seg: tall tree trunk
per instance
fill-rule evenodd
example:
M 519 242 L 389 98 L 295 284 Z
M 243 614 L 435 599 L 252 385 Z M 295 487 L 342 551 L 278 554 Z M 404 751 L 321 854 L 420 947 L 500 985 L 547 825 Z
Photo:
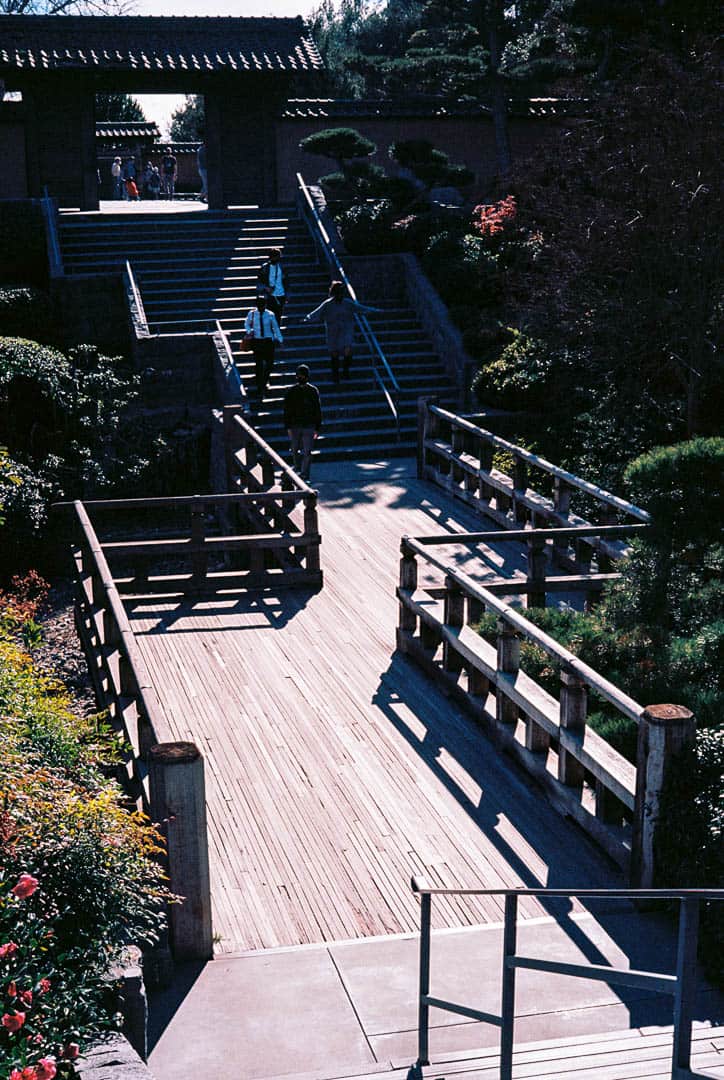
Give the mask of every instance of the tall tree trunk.
M 503 15 L 496 0 L 492 0 L 487 5 L 488 40 L 490 60 L 491 101 L 499 179 L 502 187 L 507 187 L 511 178 L 512 164 L 508 124 L 507 98 L 505 84 L 499 73 L 500 53 L 499 19 Z

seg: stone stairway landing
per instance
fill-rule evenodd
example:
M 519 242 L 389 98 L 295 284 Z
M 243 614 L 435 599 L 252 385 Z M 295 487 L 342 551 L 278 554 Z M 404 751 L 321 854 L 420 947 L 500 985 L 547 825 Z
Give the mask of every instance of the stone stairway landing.
M 452 403 L 456 393 L 412 308 L 388 306 L 369 320 L 399 384 L 399 431 L 373 373 L 371 348 L 358 339 L 350 378 L 333 384 L 322 324 L 304 324 L 302 318 L 327 296 L 330 278 L 327 266 L 319 263 L 310 233 L 293 207 L 281 206 L 220 213 L 205 211 L 176 215 L 148 213 L 134 218 L 126 214 L 62 215 L 59 234 L 67 274 L 93 274 L 121 270 L 128 259 L 138 284 L 151 333 L 209 332 L 217 320 L 228 336 L 239 372 L 251 397 L 253 422 L 265 439 L 281 453 L 288 453 L 282 413 L 284 392 L 293 384 L 296 365 L 306 362 L 322 397 L 324 428 L 315 445 L 315 457 L 325 459 L 350 457 L 410 455 L 415 444 L 417 396 L 433 393 Z M 282 325 L 285 345 L 279 350 L 267 393 L 260 403 L 254 395 L 252 354 L 240 350 L 245 316 L 255 300 L 257 271 L 272 246 L 281 248 L 291 285 Z

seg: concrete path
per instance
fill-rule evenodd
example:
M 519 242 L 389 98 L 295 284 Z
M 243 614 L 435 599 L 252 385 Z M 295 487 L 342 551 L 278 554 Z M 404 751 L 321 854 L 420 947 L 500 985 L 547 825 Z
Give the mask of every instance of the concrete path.
M 253 952 L 180 969 L 174 986 L 151 999 L 151 1068 L 157 1080 L 194 1080 L 205 1075 L 227 1080 L 271 1080 L 275 1078 L 323 1080 L 408 1069 L 416 1059 L 418 938 L 414 934 L 348 942 Z M 644 1028 L 671 1023 L 671 1001 L 654 995 L 566 977 L 523 972 L 519 975 L 516 999 L 516 1045 L 557 1038 Z M 519 950 L 527 955 L 672 971 L 675 951 L 669 922 L 619 909 L 618 913 L 573 914 L 527 921 L 519 925 Z M 433 933 L 431 994 L 495 1014 L 500 1010 L 501 926 L 489 925 Z M 430 1044 L 433 1063 L 475 1057 L 476 1051 L 498 1046 L 498 1029 L 433 1009 Z M 724 997 L 704 987 L 697 1002 L 696 1020 L 720 1023 L 724 1017 Z

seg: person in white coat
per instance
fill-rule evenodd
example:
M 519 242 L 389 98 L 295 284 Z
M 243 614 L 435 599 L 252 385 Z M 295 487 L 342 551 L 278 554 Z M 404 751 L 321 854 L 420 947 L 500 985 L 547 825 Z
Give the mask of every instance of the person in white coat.
M 282 344 L 283 340 L 276 317 L 272 311 L 268 310 L 266 296 L 260 294 L 256 300 L 256 307 L 250 310 L 245 321 L 245 337 L 250 340 L 255 362 L 255 384 L 260 402 L 268 384 L 275 357 L 276 345 Z
M 343 373 L 345 378 L 349 377 L 351 368 L 354 343 L 356 314 L 379 313 L 379 308 L 363 305 L 350 297 L 343 282 L 335 280 L 331 285 L 328 299 L 303 318 L 303 322 L 316 321 L 324 322 L 326 329 L 327 348 L 330 356 L 333 380 L 337 384 L 340 380 L 340 353 L 343 357 Z

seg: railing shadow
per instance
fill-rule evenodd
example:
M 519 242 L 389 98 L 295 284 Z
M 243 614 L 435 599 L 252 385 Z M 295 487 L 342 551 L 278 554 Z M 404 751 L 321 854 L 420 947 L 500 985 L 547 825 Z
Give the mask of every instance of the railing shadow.
M 198 634 L 206 632 L 223 632 L 282 628 L 304 609 L 317 590 L 313 589 L 262 591 L 237 595 L 190 598 L 155 598 L 134 600 L 125 605 L 135 637 L 141 637 L 162 634 Z M 199 624 L 200 619 L 209 619 L 208 627 Z M 140 622 L 153 624 L 140 628 L 136 624 Z
M 617 867 L 611 862 L 609 877 L 601 881 L 601 855 L 572 821 L 565 823 L 532 786 L 533 782 L 513 760 L 502 761 L 481 729 L 454 706 L 438 712 L 418 709 L 419 695 L 405 692 L 420 677 L 417 669 L 399 652 L 395 652 L 372 700 L 381 713 L 414 750 L 431 773 L 467 813 L 526 888 L 615 888 L 625 884 Z M 638 911 L 628 902 L 590 899 L 585 906 L 614 944 L 625 954 L 632 968 L 671 973 L 676 960 L 676 932 L 664 913 Z M 542 898 L 540 903 L 586 960 L 593 964 L 609 965 L 610 960 L 586 932 L 585 924 L 574 917 L 573 905 L 568 899 Z M 629 1009 L 631 1027 L 671 1023 L 671 1002 L 648 991 L 621 988 L 616 990 L 617 999 Z M 545 880 L 541 880 L 504 837 L 499 828 L 503 818 L 526 839 L 549 868 Z M 724 1014 L 724 995 L 712 991 L 702 980 L 695 1018 L 718 1022 Z M 440 760 L 447 754 L 464 770 L 483 795 L 475 804 Z M 560 838 L 561 829 L 574 830 L 576 843 L 566 852 Z M 422 737 L 405 721 L 405 714 L 414 716 L 416 726 L 426 727 Z

